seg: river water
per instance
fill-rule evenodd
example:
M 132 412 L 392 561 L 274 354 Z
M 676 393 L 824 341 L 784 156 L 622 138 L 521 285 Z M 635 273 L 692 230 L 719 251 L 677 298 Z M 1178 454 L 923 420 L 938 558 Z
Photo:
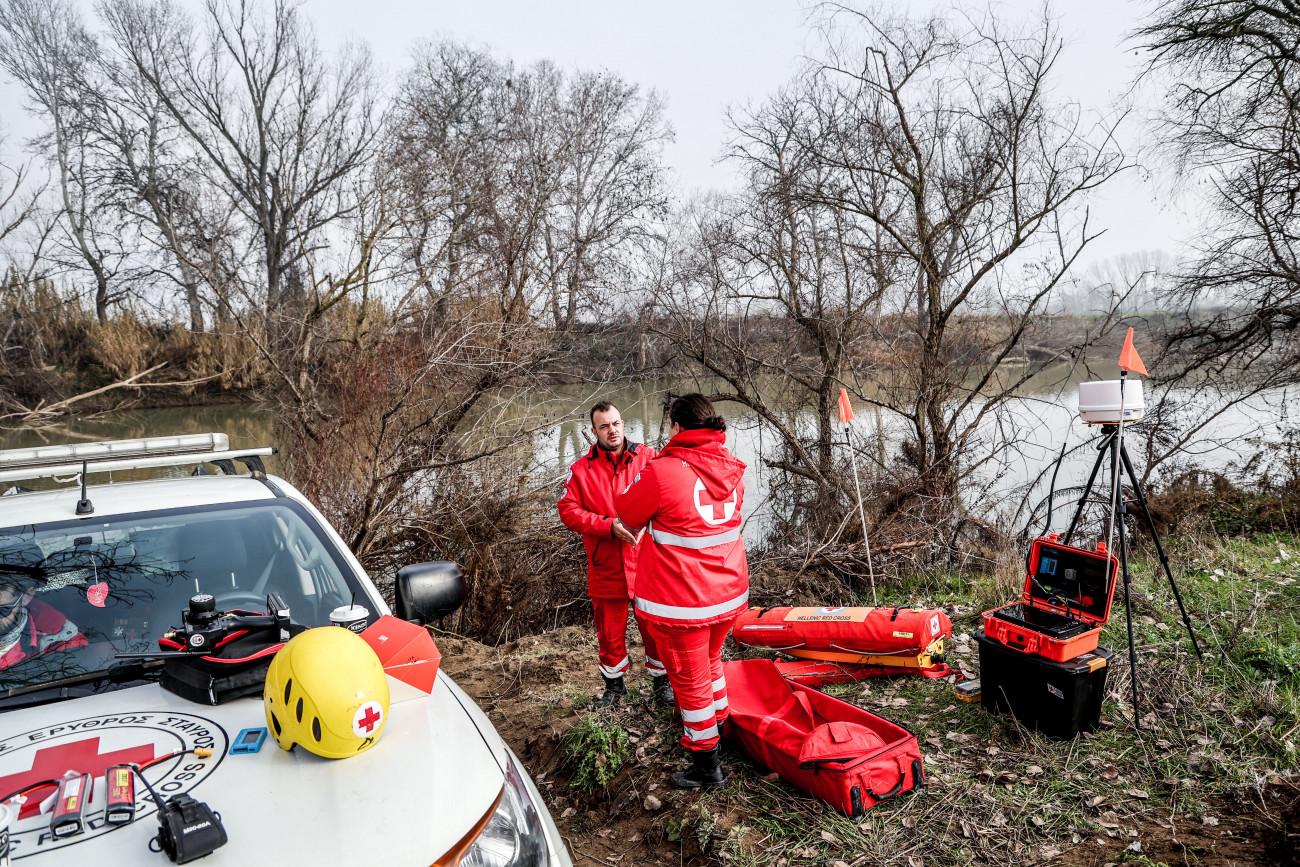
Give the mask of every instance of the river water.
M 1051 472 L 1064 444 L 1068 450 L 1060 463 L 1057 490 L 1082 487 L 1094 463 L 1101 429 L 1082 423 L 1077 416 L 1079 382 L 1090 378 L 1081 370 L 1061 365 L 1043 370 L 995 415 L 986 416 L 978 425 L 972 453 L 987 456 L 972 478 L 966 500 L 978 515 L 1021 528 L 1033 507 L 1046 498 Z M 590 448 L 585 411 L 597 398 L 610 400 L 620 407 L 630 438 L 659 445 L 666 420 L 664 401 L 669 394 L 695 390 L 711 392 L 710 383 L 676 381 L 632 384 L 598 390 L 565 385 L 553 395 L 574 414 L 539 439 L 539 457 L 551 455 L 558 472 Z M 1275 442 L 1282 438 L 1287 394 L 1277 389 L 1231 407 L 1198 433 L 1192 435 L 1176 458 L 1163 465 L 1167 473 L 1177 466 L 1191 465 L 1220 471 L 1247 459 L 1264 442 Z M 745 480 L 746 538 L 761 538 L 772 517 L 768 483 L 772 473 L 761 460 L 778 446 L 775 435 L 751 412 L 735 403 L 720 403 L 719 409 L 729 422 L 728 448 L 748 464 Z M 908 431 L 903 419 L 855 403 L 856 416 L 849 429 L 863 475 L 889 472 L 898 461 L 898 446 Z M 1183 409 L 1175 423 L 1189 431 L 1210 404 L 1223 401 L 1190 389 L 1174 391 L 1170 397 Z M 1124 437 L 1139 474 L 1144 471 L 1141 430 Z M 1069 521 L 1069 511 L 1058 498 L 1054 512 L 1057 530 Z M 786 420 L 810 435 L 813 431 L 811 415 Z M 972 418 L 982 405 L 974 404 L 965 416 Z M 842 428 L 836 438 L 844 443 Z M 1162 478 L 1158 470 L 1151 481 Z
M 967 500 L 988 517 L 1018 525 L 1028 513 L 1016 517 L 1024 499 L 1036 504 L 1046 493 L 1047 477 L 1064 441 L 1070 449 L 1061 466 L 1058 490 L 1083 484 L 1096 454 L 1088 445 L 1098 432 L 1077 419 L 1077 383 L 1081 377 L 1065 366 L 1044 371 L 998 414 L 979 423 L 975 452 L 991 456 L 976 474 Z M 234 404 L 119 411 L 91 416 L 65 418 L 56 425 L 0 431 L 0 448 L 18 448 L 44 444 L 221 431 L 229 435 L 232 447 L 275 445 L 275 420 L 268 406 L 249 403 Z M 666 420 L 664 401 L 671 394 L 694 390 L 711 391 L 710 383 L 675 380 L 607 386 L 563 385 L 533 399 L 554 423 L 535 435 L 535 456 L 542 474 L 562 480 L 568 465 L 589 450 L 587 408 L 598 399 L 611 400 L 621 409 L 629 438 L 660 446 Z M 1282 436 L 1277 409 L 1287 401 L 1285 393 L 1269 393 L 1233 408 L 1189 441 L 1180 459 L 1211 469 L 1225 468 L 1258 447 L 1258 440 L 1275 441 Z M 772 454 L 778 442 L 754 414 L 733 403 L 721 403 L 719 409 L 729 422 L 728 447 L 749 466 L 745 478 L 746 538 L 759 539 L 773 517 L 769 486 L 771 472 L 760 458 Z M 850 430 L 863 474 L 889 472 L 905 429 L 903 422 L 861 405 Z M 811 429 L 811 417 L 795 415 L 790 421 L 806 430 Z M 1186 404 L 1195 403 L 1197 392 L 1190 390 L 1174 395 Z M 1129 443 L 1134 459 L 1141 464 L 1138 435 Z M 268 470 L 276 474 L 281 462 L 274 456 L 267 460 Z M 1064 509 L 1057 511 L 1057 528 L 1069 519 Z M 884 428 L 883 444 L 874 434 Z

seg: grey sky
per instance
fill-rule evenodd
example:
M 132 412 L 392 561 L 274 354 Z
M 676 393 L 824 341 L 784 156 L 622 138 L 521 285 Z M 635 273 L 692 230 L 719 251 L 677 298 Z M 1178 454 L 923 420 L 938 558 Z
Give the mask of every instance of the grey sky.
M 684 190 L 729 185 L 731 171 L 715 162 L 725 136 L 725 108 L 759 100 L 793 73 L 810 38 L 800 0 L 664 0 L 654 3 L 583 0 L 308 0 L 304 7 L 328 47 L 352 38 L 366 41 L 391 75 L 398 73 L 414 40 L 442 35 L 487 46 L 522 63 L 546 57 L 567 68 L 604 68 L 664 95 L 677 139 L 666 155 Z M 1139 58 L 1121 46 L 1123 35 L 1137 25 L 1145 4 L 1135 0 L 1069 0 L 1056 5 L 1067 47 L 1059 68 L 1057 95 L 1102 109 L 1127 88 Z M 1175 253 L 1178 240 L 1195 228 L 1140 172 L 1132 172 L 1094 200 L 1092 225 L 1109 229 L 1087 257 L 1089 261 L 1134 250 L 1162 248 Z M 32 120 L 22 116 L 20 97 L 11 83 L 0 84 L 0 125 L 12 137 L 4 149 L 12 154 L 19 139 L 33 132 Z M 1039 0 L 1004 0 L 993 7 L 1008 16 L 1034 15 Z M 1141 131 L 1136 116 L 1128 129 L 1124 146 L 1132 151 Z M 913 10 L 948 4 L 911 0 Z

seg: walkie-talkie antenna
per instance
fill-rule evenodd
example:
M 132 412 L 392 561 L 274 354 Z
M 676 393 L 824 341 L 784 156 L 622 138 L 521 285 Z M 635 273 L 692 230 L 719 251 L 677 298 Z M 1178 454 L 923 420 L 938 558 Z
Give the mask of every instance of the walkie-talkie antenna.
M 83 465 L 81 473 L 81 497 L 76 505 L 75 514 L 79 516 L 94 514 L 94 507 L 87 495 L 87 461 L 83 460 Z

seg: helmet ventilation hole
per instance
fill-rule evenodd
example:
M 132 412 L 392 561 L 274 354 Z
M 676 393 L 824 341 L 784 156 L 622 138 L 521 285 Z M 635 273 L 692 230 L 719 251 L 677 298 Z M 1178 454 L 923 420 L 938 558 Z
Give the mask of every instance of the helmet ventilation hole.
M 284 704 L 287 706 L 290 700 L 292 687 L 292 677 L 286 681 L 284 689 Z
M 302 723 L 304 705 L 303 703 L 303 699 L 299 698 L 296 705 L 296 718 L 299 723 Z
M 281 727 L 277 717 L 273 712 L 271 715 L 271 720 L 275 733 L 277 737 L 281 734 Z
M 322 732 L 319 718 L 313 718 L 312 729 L 313 736 L 318 743 L 321 740 Z

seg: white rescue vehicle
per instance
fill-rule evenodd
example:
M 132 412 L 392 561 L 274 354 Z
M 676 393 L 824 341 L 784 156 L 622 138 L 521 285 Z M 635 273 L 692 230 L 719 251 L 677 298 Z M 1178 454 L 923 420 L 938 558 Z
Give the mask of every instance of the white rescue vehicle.
M 271 448 L 231 450 L 223 433 L 0 451 L 0 487 L 12 486 L 0 500 L 0 799 L 27 788 L 31 797 L 9 810 L 9 859 L 32 867 L 169 864 L 157 843 L 159 812 L 146 787 L 136 780 L 131 822 L 106 823 L 107 770 L 126 763 L 144 766 L 143 777 L 163 801 L 184 792 L 218 813 L 228 841 L 202 859 L 204 865 L 407 865 L 421 867 L 567 867 L 571 864 L 557 829 L 532 781 L 483 713 L 445 673 L 438 674 L 431 693 L 402 701 L 395 692 L 381 739 L 365 752 L 340 761 L 321 758 L 298 747 L 290 752 L 240 732 L 268 725 L 260 695 L 211 705 L 188 701 L 158 685 L 160 661 L 118 656 L 154 652 L 196 593 L 214 596 L 217 610 L 266 610 L 268 594 L 280 594 L 295 625 L 328 626 L 332 610 L 354 604 L 370 610 L 372 620 L 392 612 L 344 542 L 303 495 L 282 479 L 265 475 L 261 459 Z M 421 623 L 452 612 L 464 598 L 463 577 L 450 564 L 415 564 L 398 573 L 396 616 Z M 81 830 L 55 822 L 55 787 L 32 785 L 88 774 L 89 800 L 81 792 Z M 155 468 L 167 478 L 112 482 L 110 474 Z M 20 485 L 38 477 L 83 484 L 34 492 Z

